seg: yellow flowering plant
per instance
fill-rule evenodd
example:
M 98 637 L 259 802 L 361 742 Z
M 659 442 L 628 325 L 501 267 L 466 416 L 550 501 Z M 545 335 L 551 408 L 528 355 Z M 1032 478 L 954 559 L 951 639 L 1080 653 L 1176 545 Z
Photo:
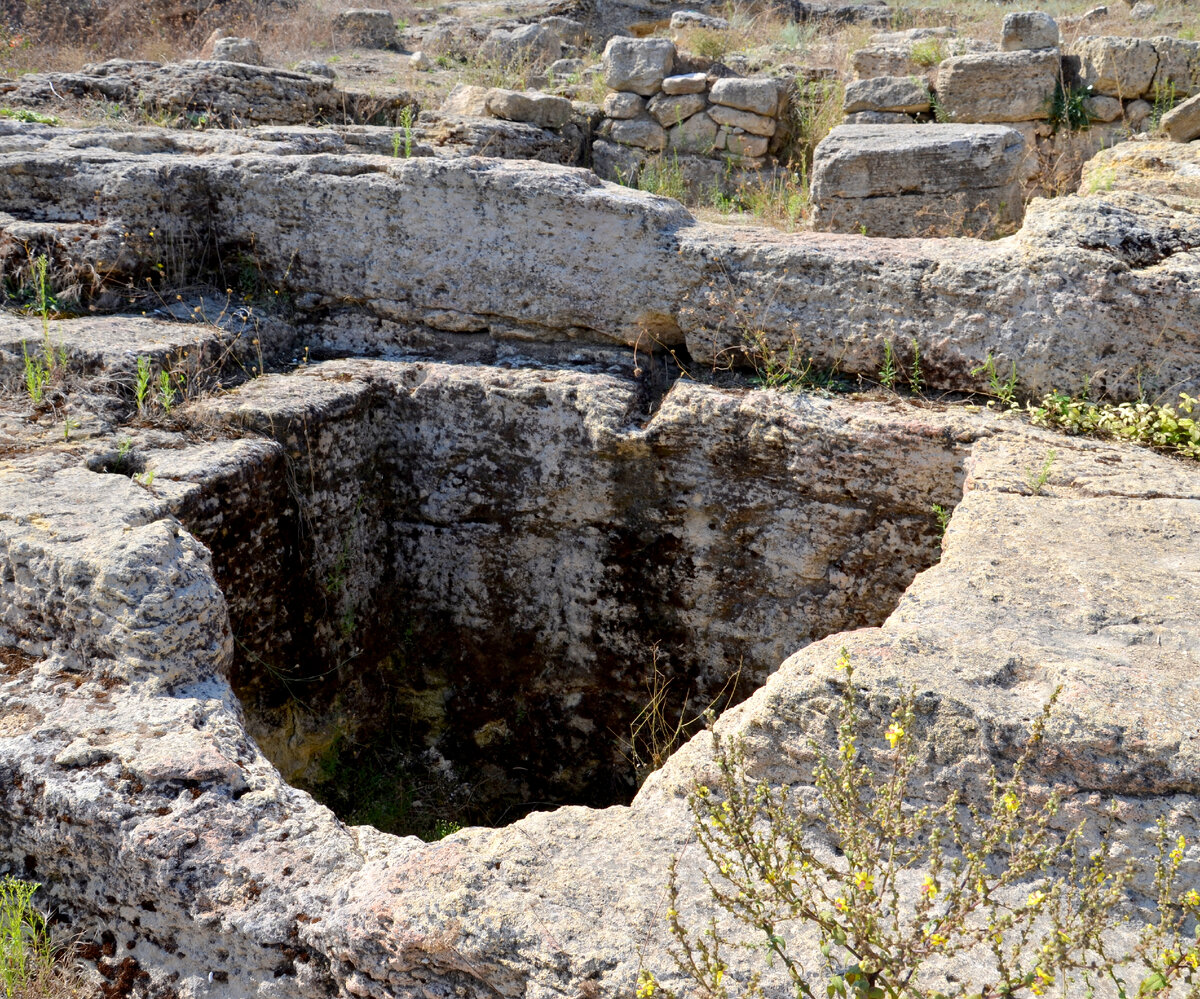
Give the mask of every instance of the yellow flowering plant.
M 705 930 L 686 925 L 677 857 L 670 867 L 668 921 L 671 955 L 687 986 L 683 992 L 718 999 L 767 994 L 760 972 L 731 974 L 731 950 L 757 948 L 784 971 L 797 999 L 1005 999 L 1025 994 L 1039 996 L 1082 980 L 1089 995 L 1105 977 L 1120 999 L 1177 996 L 1200 999 L 1200 942 L 1183 933 L 1200 917 L 1200 896 L 1194 889 L 1178 892 L 1175 881 L 1186 848 L 1160 825 L 1158 873 L 1160 919 L 1143 933 L 1134 952 L 1110 955 L 1106 938 L 1133 877 L 1133 867 L 1113 860 L 1107 829 L 1090 852 L 1084 845 L 1084 823 L 1062 832 L 1057 795 L 1037 794 L 1028 787 L 1025 774 L 1046 733 L 1057 691 L 1033 722 L 1029 737 L 1007 777 L 991 769 L 981 803 L 952 792 L 940 803 L 913 804 L 918 753 L 913 692 L 901 697 L 882 739 L 873 739 L 857 703 L 851 659 L 843 648 L 838 664 L 842 694 L 836 721 L 836 753 L 812 742 L 814 800 L 748 777 L 742 744 L 713 735 L 716 781 L 694 787 L 690 797 L 696 842 L 711 866 L 704 880 L 712 907 Z M 985 980 L 972 983 L 939 975 L 954 957 L 967 955 L 974 968 L 989 967 Z M 822 965 L 808 966 L 795 936 L 803 928 L 817 931 Z M 645 967 L 639 976 L 639 995 L 677 995 Z M 1147 969 L 1138 987 L 1129 990 L 1120 975 L 1131 962 Z

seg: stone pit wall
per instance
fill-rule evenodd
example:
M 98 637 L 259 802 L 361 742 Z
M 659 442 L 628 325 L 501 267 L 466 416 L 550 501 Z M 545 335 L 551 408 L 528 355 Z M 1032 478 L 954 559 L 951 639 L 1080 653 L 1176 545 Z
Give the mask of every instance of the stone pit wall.
M 259 522 L 282 543 L 275 576 L 239 577 L 251 550 L 214 547 L 217 577 L 231 583 L 227 598 L 239 651 L 235 682 L 258 742 L 289 779 L 319 784 L 321 760 L 339 732 L 361 741 L 381 737 L 380 724 L 395 716 L 410 719 L 412 745 L 435 750 L 478 787 L 475 804 L 534 800 L 627 801 L 634 788 L 627 743 L 629 724 L 645 704 L 654 664 L 671 684 L 671 708 L 700 710 L 740 672 L 739 698 L 755 688 L 787 654 L 823 635 L 883 621 L 914 574 L 937 556 L 937 527 L 930 505 L 953 506 L 970 435 L 962 428 L 916 430 L 872 416 L 843 425 L 830 422 L 820 400 L 777 403 L 680 382 L 652 418 L 638 384 L 617 377 L 551 372 L 540 375 L 437 364 L 363 361 L 320 364 L 291 376 L 261 378 L 227 399 L 205 403 L 205 419 L 254 429 L 279 443 L 286 462 L 257 463 L 258 495 L 226 492 L 220 519 L 227 524 Z M 213 536 L 212 517 L 180 514 L 201 537 Z M 294 699 L 287 680 L 321 676 Z M 276 633 L 258 628 L 285 604 Z M 262 499 L 283 495 L 286 502 L 265 508 Z

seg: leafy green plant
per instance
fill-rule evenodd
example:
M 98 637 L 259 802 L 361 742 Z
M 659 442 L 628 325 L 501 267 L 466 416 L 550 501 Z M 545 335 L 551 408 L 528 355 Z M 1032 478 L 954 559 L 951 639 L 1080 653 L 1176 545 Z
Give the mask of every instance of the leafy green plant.
M 1033 495 L 1040 495 L 1050 478 L 1052 467 L 1057 458 L 1057 452 L 1051 448 L 1047 453 L 1040 468 L 1036 469 L 1029 467 L 1026 471 L 1026 483 Z
M 19 995 L 31 982 L 47 972 L 53 964 L 53 950 L 46 921 L 33 905 L 32 898 L 41 885 L 5 875 L 0 877 L 0 984 L 3 988 L 6 999 Z
M 1163 405 L 1142 401 L 1117 404 L 1095 402 L 1052 391 L 1044 397 L 1039 405 L 1028 406 L 1031 422 L 1038 426 L 1055 427 L 1069 433 L 1121 439 L 1193 458 L 1200 458 L 1200 428 L 1192 415 L 1200 400 L 1181 392 L 1178 406 Z
M 939 64 L 948 56 L 941 38 L 931 37 L 914 42 L 910 50 L 910 57 L 913 63 L 924 68 L 929 68 Z
M 911 371 L 909 375 L 909 383 L 911 391 L 918 395 L 922 394 L 925 386 L 921 364 L 919 341 L 914 337 L 910 340 L 912 352 Z
M 1085 102 L 1091 94 L 1087 88 L 1067 87 L 1059 78 L 1049 104 L 1048 117 L 1052 132 L 1067 131 L 1082 131 L 1089 128 L 1091 120 L 1086 109 Z
M 169 416 L 177 398 L 176 386 L 170 372 L 164 369 L 159 372 L 157 398 L 165 413 Z
M 886 341 L 884 345 L 884 357 L 883 364 L 878 373 L 879 381 L 884 388 L 894 389 L 899 371 L 891 341 Z
M 1151 130 L 1156 130 L 1160 128 L 1163 116 L 1174 107 L 1178 99 L 1174 81 L 1169 81 L 1165 84 L 1157 84 L 1154 89 L 1152 109 L 1150 117 Z
M 1016 394 L 1018 378 L 1015 360 L 1011 362 L 1011 368 L 1007 376 L 1001 377 L 991 351 L 989 351 L 984 362 L 971 370 L 970 374 L 975 377 L 983 373 L 987 377 L 991 396 L 1005 406 L 1009 408 L 1014 408 L 1018 405 Z
M 30 353 L 26 342 L 22 340 L 23 364 L 23 378 L 25 387 L 30 399 L 35 406 L 40 405 L 44 398 L 51 375 L 51 367 L 46 363 L 44 355 L 38 352 Z
M 46 115 L 27 109 L 0 108 L 0 117 L 22 122 L 43 124 L 53 126 L 61 125 L 61 119 L 51 115 Z
M 935 516 L 937 521 L 940 537 L 944 537 L 950 521 L 951 511 L 939 504 L 931 504 L 931 511 Z
M 136 362 L 137 366 L 134 390 L 137 410 L 140 415 L 144 415 L 150 396 L 150 387 L 152 375 L 151 361 L 146 355 L 139 355 Z
M 1085 822 L 1059 833 L 1059 794 L 1031 788 L 1026 775 L 1043 741 L 1058 693 L 1044 706 L 1007 778 L 993 769 L 983 782 L 980 801 L 968 801 L 952 790 L 942 802 L 912 803 L 917 791 L 929 788 L 919 779 L 918 764 L 930 747 L 916 743 L 915 693 L 901 695 L 884 732 L 872 732 L 859 705 L 850 656 L 843 647 L 837 664 L 844 677 L 836 720 L 836 750 L 832 755 L 811 739 L 813 797 L 749 776 L 742 744 L 713 735 L 715 787 L 696 783 L 689 796 L 695 841 L 708 862 L 707 897 L 726 917 L 725 927 L 713 915 L 704 931 L 685 925 L 677 857 L 670 867 L 667 918 L 677 970 L 690 982 L 684 993 L 727 999 L 732 993 L 730 949 L 759 950 L 786 975 L 796 999 L 1001 999 L 1042 995 L 1049 989 L 1082 979 L 1090 996 L 1103 978 L 1113 982 L 1120 997 L 1129 994 L 1120 969 L 1131 961 L 1146 969 L 1137 994 L 1144 999 L 1180 983 L 1192 998 L 1200 987 L 1200 928 L 1194 941 L 1184 930 L 1200 913 L 1200 893 L 1176 888 L 1184 844 L 1159 827 L 1160 856 L 1156 876 L 1160 916 L 1129 954 L 1111 955 L 1105 936 L 1133 878 L 1133 866 L 1116 862 L 1107 829 L 1101 829 L 1097 847 L 1088 850 Z M 926 985 L 921 973 L 968 954 L 982 981 Z M 816 930 L 824 972 L 806 966 L 791 938 L 798 923 Z M 639 973 L 638 997 L 676 996 L 649 968 Z M 748 997 L 768 994 L 758 971 L 737 990 Z M 812 839 L 814 826 L 829 836 L 831 850 L 822 849 Z
M 413 145 L 414 112 L 412 105 L 407 105 L 399 112 L 399 122 L 403 131 L 403 141 L 404 155 L 406 159 L 411 158 Z M 393 135 L 393 156 L 397 155 L 399 151 L 398 136 Z

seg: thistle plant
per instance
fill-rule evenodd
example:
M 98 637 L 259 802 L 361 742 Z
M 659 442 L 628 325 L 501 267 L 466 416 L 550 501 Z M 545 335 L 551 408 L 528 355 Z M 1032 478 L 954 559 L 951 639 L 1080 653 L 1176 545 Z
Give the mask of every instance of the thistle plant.
M 1058 692 L 1033 722 L 1028 740 L 1009 774 L 988 773 L 981 802 L 952 791 L 942 803 L 912 803 L 919 758 L 913 693 L 901 697 L 880 740 L 868 732 L 857 701 L 850 657 L 844 648 L 837 663 L 844 676 L 833 755 L 812 741 L 814 800 L 748 777 L 742 745 L 713 733 L 716 786 L 695 785 L 689 797 L 696 843 L 708 862 L 704 883 L 714 913 L 700 932 L 685 924 L 677 857 L 670 870 L 667 919 L 676 969 L 690 982 L 683 992 L 717 998 L 767 995 L 761 971 L 734 983 L 729 955 L 733 949 L 758 950 L 784 973 L 796 999 L 998 999 L 1063 991 L 1081 981 L 1089 995 L 1106 978 L 1120 995 L 1200 997 L 1200 934 L 1196 927 L 1200 896 L 1194 888 L 1180 893 L 1175 886 L 1185 844 L 1160 826 L 1159 921 L 1147 929 L 1133 952 L 1111 955 L 1105 938 L 1134 875 L 1131 865 L 1115 862 L 1106 829 L 1089 852 L 1082 823 L 1064 832 L 1058 829 L 1059 796 L 1037 794 L 1028 786 L 1027 771 L 1044 738 Z M 949 960 L 967 954 L 987 975 L 975 983 L 937 976 Z M 676 995 L 650 969 L 641 970 L 637 988 L 639 998 Z M 803 926 L 817 933 L 821 957 L 817 965 L 795 945 L 795 931 Z M 1131 962 L 1145 969 L 1137 990 L 1129 988 L 1119 972 Z M 828 849 L 814 841 L 813 829 L 824 830 Z

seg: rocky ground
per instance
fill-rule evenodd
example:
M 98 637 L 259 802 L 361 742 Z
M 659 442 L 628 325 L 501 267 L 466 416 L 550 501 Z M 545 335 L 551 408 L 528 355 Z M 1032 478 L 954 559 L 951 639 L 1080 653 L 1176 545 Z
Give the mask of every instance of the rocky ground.
M 559 8 L 462 4 L 347 21 L 313 7 L 160 12 L 186 28 L 163 53 L 215 58 L 140 61 L 137 45 L 68 65 L 20 65 L 40 49 L 18 42 L 4 91 L 16 119 L 0 122 L 0 251 L 8 303 L 0 318 L 0 870 L 37 880 L 103 996 L 631 996 L 648 980 L 698 993 L 669 953 L 668 908 L 696 927 L 714 912 L 688 794 L 719 779 L 703 706 L 719 707 L 713 730 L 767 787 L 815 801 L 814 753 L 834 750 L 844 648 L 867 723 L 862 759 L 881 759 L 896 704 L 915 696 L 913 805 L 942 801 L 951 789 L 987 810 L 989 768 L 1008 774 L 1045 704 L 1056 699 L 1044 745 L 1023 773 L 1022 794 L 1061 797 L 1054 836 L 1082 820 L 1133 868 L 1112 920 L 1118 946 L 1153 919 L 1155 823 L 1183 836 L 1178 884 L 1200 884 L 1199 470 L 1176 453 L 1036 427 L 1013 401 L 1054 392 L 1173 402 L 1200 382 L 1197 144 L 1154 135 L 1101 152 L 1084 167 L 1078 194 L 1031 201 L 1011 237 L 878 239 L 863 235 L 739 225 L 658 194 L 603 182 L 587 167 L 601 123 L 597 44 L 617 27 L 676 34 L 675 70 L 714 32 L 733 71 L 824 80 L 892 12 L 802 4 L 754 24 L 665 26 L 672 12 L 652 4 Z M 1055 9 L 1065 30 L 1186 31 L 1187 9 L 1161 4 L 1097 13 Z M 726 982 L 788 992 L 782 969 L 754 948 L 730 951 Z M 814 929 L 805 923 L 785 931 L 815 990 L 827 979 Z M 988 956 L 976 948 L 934 968 L 939 982 L 982 982 Z M 77 10 L 77 30 L 120 38 L 120 8 Z M 809 840 L 829 859 L 841 848 L 826 822 L 813 821 Z M 266 65 L 223 59 L 252 34 Z M 516 68 L 494 54 L 516 44 L 543 55 Z M 983 9 L 962 12 L 963 31 L 990 25 Z M 560 79 L 549 57 L 581 60 Z

